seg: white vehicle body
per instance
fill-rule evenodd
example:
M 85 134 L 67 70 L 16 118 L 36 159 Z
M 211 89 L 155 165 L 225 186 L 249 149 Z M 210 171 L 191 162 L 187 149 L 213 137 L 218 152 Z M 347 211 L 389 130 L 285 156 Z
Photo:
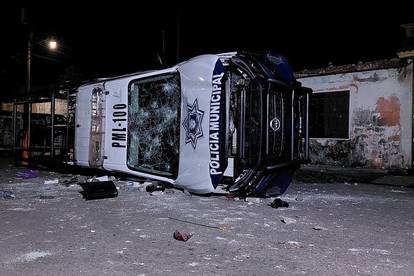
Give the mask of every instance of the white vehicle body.
M 214 193 L 218 185 L 222 180 L 225 171 L 228 166 L 227 175 L 235 177 L 232 165 L 231 147 L 235 147 L 236 139 L 230 132 L 235 133 L 233 122 L 230 118 L 230 91 L 223 86 L 230 87 L 230 82 L 224 65 L 236 53 L 219 55 L 207 55 L 199 56 L 167 69 L 134 74 L 101 80 L 78 87 L 77 97 L 75 141 L 75 163 L 80 166 L 119 172 L 169 183 L 174 186 L 199 194 Z M 275 132 L 279 130 L 281 118 L 274 117 L 268 124 Z M 173 93 L 164 97 L 159 90 L 153 91 L 154 87 L 162 87 L 162 93 Z M 160 164 L 158 158 L 168 159 L 167 164 Z M 163 108 L 164 103 L 169 108 Z M 148 159 L 150 164 L 145 164 Z

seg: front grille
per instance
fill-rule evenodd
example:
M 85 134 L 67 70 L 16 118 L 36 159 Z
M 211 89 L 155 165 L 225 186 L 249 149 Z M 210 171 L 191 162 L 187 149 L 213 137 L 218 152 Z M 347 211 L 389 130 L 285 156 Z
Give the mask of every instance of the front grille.
M 271 92 L 268 97 L 268 114 L 267 127 L 268 131 L 267 144 L 267 153 L 269 157 L 279 157 L 282 155 L 284 139 L 284 98 L 282 93 L 278 92 Z

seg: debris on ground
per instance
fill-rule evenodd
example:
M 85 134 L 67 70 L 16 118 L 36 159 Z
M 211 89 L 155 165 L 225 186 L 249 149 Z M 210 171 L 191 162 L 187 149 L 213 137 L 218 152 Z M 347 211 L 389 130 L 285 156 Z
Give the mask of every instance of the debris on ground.
M 240 196 L 239 198 L 236 194 L 232 193 L 230 193 L 226 195 L 226 199 L 235 201 L 239 201 L 240 200 Z
M 304 246 L 301 242 L 295 241 L 286 241 L 288 242 L 284 243 L 286 246 L 286 248 L 291 249 L 297 249 L 304 248 Z
M 116 197 L 118 196 L 118 192 L 117 188 L 114 184 L 113 181 L 95 181 L 93 182 L 79 183 L 79 185 L 83 188 L 83 192 L 80 192 L 86 200 L 97 199 L 109 198 Z
M 138 182 L 130 181 L 121 180 L 117 180 L 115 185 L 121 189 L 129 191 L 130 190 L 138 190 L 142 191 L 142 184 Z
M 61 180 L 61 184 L 66 185 L 64 186 L 68 187 L 72 184 L 74 184 L 80 182 L 85 182 L 83 181 L 79 181 L 78 176 L 73 176 L 69 179 L 66 179 L 62 181 Z
M 44 184 L 59 184 L 59 179 L 55 178 L 57 179 L 48 180 L 44 180 Z
M 42 195 L 38 198 L 43 199 L 53 199 L 56 197 L 54 196 L 46 195 Z
M 183 192 L 186 196 L 191 197 L 192 197 L 192 195 L 188 190 L 184 189 L 183 188 Z
M 261 199 L 259 198 L 252 197 L 249 197 L 245 198 L 245 201 L 251 203 L 261 203 Z
M 299 192 L 295 198 L 296 201 L 303 201 L 303 195 L 300 193 Z
M 392 189 L 391 192 L 396 193 L 407 193 L 407 192 L 400 190 L 398 190 Z
M 16 196 L 12 193 L 14 192 L 8 191 L 0 191 L 0 198 L 9 199 L 14 199 L 15 197 Z
M 288 224 L 292 224 L 296 223 L 296 219 L 291 218 L 287 217 L 282 217 L 281 220 L 282 223 Z
M 145 182 L 141 184 L 140 190 L 142 191 L 146 191 L 146 187 L 152 184 L 152 182 L 146 181 Z
M 176 230 L 173 235 L 174 239 L 181 241 L 184 241 L 185 242 L 190 239 L 193 235 L 192 233 L 187 233 L 183 231 L 180 231 Z
M 114 181 L 115 179 L 116 178 L 112 176 L 108 177 L 107 175 L 103 176 L 99 176 L 101 177 L 94 176 L 94 177 L 87 180 L 86 182 L 97 182 Z
M 157 196 L 157 195 L 161 195 L 165 193 L 172 193 L 172 191 L 169 192 L 166 188 L 168 188 L 163 183 L 156 181 L 158 182 L 154 182 L 148 181 L 142 182 L 130 180 L 116 180 L 116 184 L 120 189 L 130 191 L 138 190 L 141 191 L 146 191 L 150 193 L 150 195 Z
M 129 181 L 129 183 L 132 187 L 133 188 L 138 188 L 138 189 L 142 186 L 141 183 L 137 182 Z
M 109 181 L 109 177 L 105 175 L 106 176 L 96 177 L 96 176 L 91 179 L 92 182 L 99 181 L 103 181 L 101 182 L 105 181 Z
M 314 230 L 319 231 L 325 230 L 323 231 L 329 230 L 327 228 L 320 226 L 315 226 L 311 228 Z
M 150 195 L 153 196 L 158 196 L 164 194 L 164 192 L 162 191 L 153 191 L 155 192 L 151 192 Z
M 35 178 L 39 176 L 37 175 L 39 175 L 37 171 L 33 170 L 23 170 L 21 171 L 17 171 L 16 173 L 16 177 L 26 179 Z
M 227 198 L 225 199 L 231 200 L 235 200 L 236 197 L 237 199 L 237 195 L 234 193 L 228 193 L 225 197 Z
M 164 191 L 165 189 L 165 185 L 163 183 L 157 182 L 153 182 L 155 183 L 152 183 L 146 186 L 146 191 L 150 193 L 152 193 L 156 191 Z
M 287 208 L 289 207 L 289 203 L 280 199 L 281 198 L 276 198 L 273 202 L 269 204 L 270 207 L 275 208 L 284 207 L 282 208 Z

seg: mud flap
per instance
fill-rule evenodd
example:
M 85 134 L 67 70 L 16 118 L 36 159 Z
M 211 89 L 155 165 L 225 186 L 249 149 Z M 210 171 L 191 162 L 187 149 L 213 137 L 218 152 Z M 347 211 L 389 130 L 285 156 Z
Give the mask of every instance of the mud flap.
M 79 184 L 83 189 L 84 190 L 80 192 L 86 200 L 99 199 L 117 197 L 118 195 L 118 191 L 116 187 L 112 181 L 101 181 L 97 182 L 93 182 L 79 183 Z

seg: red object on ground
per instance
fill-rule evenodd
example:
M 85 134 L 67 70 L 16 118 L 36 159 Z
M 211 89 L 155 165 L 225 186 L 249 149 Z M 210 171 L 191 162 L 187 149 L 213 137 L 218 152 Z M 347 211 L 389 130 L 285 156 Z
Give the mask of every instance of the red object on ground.
M 177 230 L 174 233 L 174 239 L 181 241 L 184 241 L 185 242 L 191 238 L 192 234 L 189 234 L 185 232 L 181 232 Z

